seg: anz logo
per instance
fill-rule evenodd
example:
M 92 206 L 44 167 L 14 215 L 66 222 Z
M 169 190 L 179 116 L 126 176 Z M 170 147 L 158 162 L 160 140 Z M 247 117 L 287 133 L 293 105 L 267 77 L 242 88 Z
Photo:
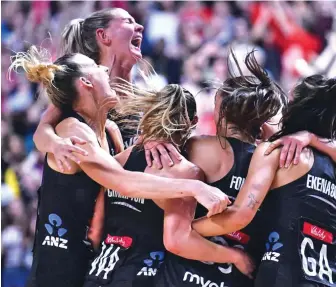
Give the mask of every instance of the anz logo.
M 280 253 L 274 251 L 278 251 L 283 245 L 280 241 L 280 237 L 279 233 L 275 232 L 271 232 L 269 236 L 268 241 L 266 244 L 266 251 L 267 251 L 264 255 L 262 259 L 262 261 L 266 261 L 264 260 L 270 261 L 279 262 Z
M 50 214 L 48 218 L 49 219 L 49 223 L 45 224 L 45 227 L 49 235 L 46 236 L 42 244 L 43 245 L 51 246 L 59 248 L 65 249 L 69 248 L 67 246 L 68 240 L 61 238 L 67 233 L 67 229 L 61 227 L 62 223 L 62 221 L 60 217 L 56 214 Z
M 145 266 L 138 272 L 137 276 L 142 276 L 140 275 L 147 276 L 155 276 L 157 272 L 158 269 L 163 262 L 165 254 L 163 251 L 155 251 L 157 252 L 152 252 L 148 255 L 150 255 L 150 258 L 146 259 L 143 261 L 146 266 Z

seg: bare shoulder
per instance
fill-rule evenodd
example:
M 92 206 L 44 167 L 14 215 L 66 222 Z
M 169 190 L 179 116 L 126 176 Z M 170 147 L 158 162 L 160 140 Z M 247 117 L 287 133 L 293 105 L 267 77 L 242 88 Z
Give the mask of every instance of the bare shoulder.
M 195 148 L 202 147 L 212 142 L 216 142 L 217 139 L 216 136 L 202 135 L 200 136 L 194 136 L 189 139 L 187 143 L 187 148 L 190 149 Z
M 279 160 L 279 157 L 281 152 L 281 148 L 278 148 L 273 151 L 269 155 L 265 155 L 266 150 L 268 149 L 271 144 L 271 142 L 261 142 L 256 148 L 253 154 L 253 157 L 256 158 L 256 157 L 274 161 L 277 160 Z
M 194 162 L 196 161 L 196 165 L 199 161 L 202 161 L 202 158 L 207 157 L 216 156 L 214 155 L 216 154 L 207 152 L 209 148 L 210 147 L 217 144 L 217 137 L 215 136 L 196 136 L 189 139 L 186 146 L 189 156 L 190 160 Z
M 291 164 L 288 168 L 284 168 L 278 169 L 277 173 L 276 174 L 275 179 L 272 185 L 272 188 L 276 188 L 290 183 L 307 174 L 312 167 L 314 162 L 314 156 L 312 150 L 309 148 L 305 148 L 301 153 L 299 163 L 296 165 Z
M 177 164 L 172 167 L 173 168 L 175 167 L 177 170 L 180 175 L 181 173 L 181 178 L 190 179 L 200 180 L 204 180 L 204 173 L 200 167 L 184 158 L 183 158 L 180 163 Z
M 97 142 L 96 136 L 93 130 L 86 124 L 73 117 L 71 117 L 65 119 L 58 124 L 55 129 L 56 129 L 56 133 L 61 137 L 65 137 L 76 136 L 90 142 Z

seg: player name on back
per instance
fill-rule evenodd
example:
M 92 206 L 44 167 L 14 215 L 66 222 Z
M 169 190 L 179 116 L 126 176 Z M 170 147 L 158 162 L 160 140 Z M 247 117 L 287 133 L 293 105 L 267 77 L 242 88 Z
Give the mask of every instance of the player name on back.
M 318 177 L 308 174 L 306 186 L 307 186 L 307 188 L 315 190 L 323 193 L 326 194 L 336 200 L 336 195 L 335 184 L 323 178 Z

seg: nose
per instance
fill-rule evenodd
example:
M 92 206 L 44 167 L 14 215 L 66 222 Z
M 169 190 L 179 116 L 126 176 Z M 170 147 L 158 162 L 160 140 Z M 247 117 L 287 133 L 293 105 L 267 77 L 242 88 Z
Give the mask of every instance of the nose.
M 144 31 L 144 27 L 141 25 L 137 23 L 136 24 L 135 31 L 138 32 L 142 33 Z

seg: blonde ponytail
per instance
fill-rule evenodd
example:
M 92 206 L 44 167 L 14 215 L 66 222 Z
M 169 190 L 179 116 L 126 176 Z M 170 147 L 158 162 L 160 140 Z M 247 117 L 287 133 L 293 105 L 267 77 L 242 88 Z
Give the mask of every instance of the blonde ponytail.
M 39 49 L 35 46 L 33 46 L 26 52 L 20 52 L 15 55 L 11 57 L 11 65 L 9 68 L 9 75 L 13 69 L 16 73 L 21 67 L 25 72 L 29 81 L 37 83 L 42 83 L 45 87 L 51 86 L 55 76 L 55 72 L 58 71 L 64 70 L 63 66 L 56 65 L 52 63 L 51 58 L 49 53 L 46 49 L 40 48 Z

